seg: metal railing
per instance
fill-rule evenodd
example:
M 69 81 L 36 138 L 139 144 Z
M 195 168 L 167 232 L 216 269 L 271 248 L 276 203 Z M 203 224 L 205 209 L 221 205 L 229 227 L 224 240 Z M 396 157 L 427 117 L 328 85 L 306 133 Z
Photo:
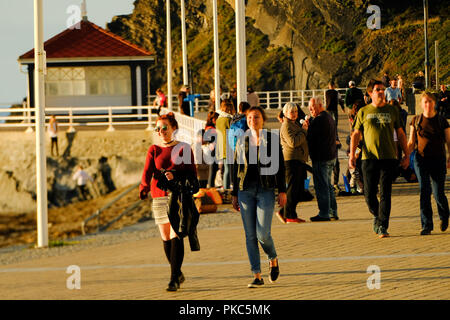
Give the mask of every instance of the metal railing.
M 128 125 L 143 125 L 147 124 L 146 130 L 152 130 L 157 116 L 157 108 L 150 106 L 99 106 L 95 107 L 49 107 L 45 109 L 46 117 L 46 122 L 48 122 L 51 115 L 57 115 L 58 127 L 67 127 L 69 132 L 74 132 L 76 127 L 90 127 L 107 126 L 107 131 L 115 131 L 115 126 Z M 5 121 L 5 123 L 0 123 L 0 128 L 27 128 L 27 131 L 31 131 L 35 126 L 35 108 L 12 108 L 10 109 L 4 109 L 0 110 L 0 121 Z M 1 115 L 8 113 L 10 115 Z
M 303 107 L 307 107 L 310 98 L 317 96 L 321 97 L 325 102 L 325 92 L 329 89 L 313 89 L 309 90 L 297 90 L 263 91 L 255 92 L 259 96 L 260 106 L 264 108 L 275 108 L 280 109 L 288 102 L 294 102 L 299 104 Z M 201 93 L 199 99 L 196 99 L 195 106 L 195 111 L 198 112 L 207 109 L 210 97 L 209 93 Z M 173 95 L 173 108 L 178 110 L 179 106 L 178 102 L 177 95 Z M 334 90 L 338 91 L 343 99 L 348 88 L 338 88 Z M 156 97 L 154 94 L 149 96 L 150 101 L 153 101 Z M 230 92 L 224 92 L 225 96 L 230 97 Z M 360 89 L 364 91 L 366 89 L 361 87 Z
M 201 130 L 205 128 L 206 122 L 205 120 L 201 120 L 196 118 L 184 115 L 177 112 L 174 112 L 178 125 L 179 129 L 175 132 L 175 137 L 178 141 L 182 141 L 190 144 L 194 143 L 195 138 L 201 131 Z M 161 114 L 167 114 L 170 110 L 166 108 L 161 108 Z
M 81 230 L 83 235 L 87 234 L 86 233 L 86 226 L 89 221 L 97 217 L 97 233 L 104 230 L 119 219 L 124 215 L 128 213 L 132 210 L 136 208 L 140 201 L 135 203 L 124 211 L 125 212 L 120 215 L 112 221 L 103 226 L 100 225 L 100 217 L 101 213 L 109 208 L 114 204 L 125 196 L 139 186 L 140 182 L 131 186 L 108 203 L 89 217 L 82 221 L 81 226 Z
M 146 130 L 152 130 L 157 116 L 157 107 L 150 106 L 104 106 L 82 107 L 48 107 L 45 109 L 47 122 L 52 114 L 57 115 L 58 127 L 67 127 L 69 132 L 74 132 L 76 127 L 93 127 L 106 126 L 108 131 L 114 131 L 116 126 L 131 125 L 138 125 L 147 124 Z M 325 95 L 326 89 L 309 90 L 271 91 L 257 92 L 260 100 L 260 104 L 263 108 L 280 109 L 288 102 L 294 102 L 299 104 L 303 107 L 307 107 L 309 99 L 314 96 L 321 96 L 325 101 Z M 35 125 L 35 108 L 4 108 L 0 110 L 0 128 L 26 128 L 26 132 L 32 132 Z M 201 125 L 190 117 L 184 116 L 178 114 L 180 127 L 189 131 L 193 128 L 197 130 L 201 129 Z M 200 94 L 200 98 L 195 100 L 195 111 L 199 112 L 208 110 L 209 94 Z M 173 111 L 179 111 L 177 95 L 173 95 Z M 337 91 L 343 96 L 347 89 L 340 87 Z M 149 96 L 150 101 L 156 96 Z

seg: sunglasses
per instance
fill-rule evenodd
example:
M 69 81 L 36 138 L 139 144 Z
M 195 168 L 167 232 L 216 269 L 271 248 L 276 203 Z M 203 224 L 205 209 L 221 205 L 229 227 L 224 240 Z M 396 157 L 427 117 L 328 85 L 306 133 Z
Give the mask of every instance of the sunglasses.
M 376 92 L 380 92 L 380 91 L 384 92 L 386 90 L 383 88 L 378 88 L 374 89 Z
M 155 127 L 155 132 L 166 131 L 167 131 L 168 127 L 167 125 L 163 125 L 162 127 Z

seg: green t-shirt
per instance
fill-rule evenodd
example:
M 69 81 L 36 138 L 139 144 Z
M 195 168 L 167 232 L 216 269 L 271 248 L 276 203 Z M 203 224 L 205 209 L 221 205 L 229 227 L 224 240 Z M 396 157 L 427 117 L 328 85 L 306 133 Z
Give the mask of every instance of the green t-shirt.
M 371 159 L 397 159 L 397 152 L 394 140 L 394 131 L 401 127 L 401 122 L 398 109 L 394 106 L 387 104 L 382 107 L 376 107 L 371 104 L 360 109 L 356 117 L 354 125 L 354 129 L 362 132 L 364 141 L 363 146 L 362 160 Z

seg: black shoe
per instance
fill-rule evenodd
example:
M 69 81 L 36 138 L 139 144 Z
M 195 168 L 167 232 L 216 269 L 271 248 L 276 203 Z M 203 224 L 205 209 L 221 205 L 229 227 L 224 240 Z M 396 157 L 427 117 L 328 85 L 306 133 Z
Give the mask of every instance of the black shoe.
M 430 235 L 431 234 L 431 230 L 429 229 L 423 229 L 420 233 L 420 235 Z
M 179 288 L 180 287 L 178 282 L 174 280 L 171 280 L 168 285 L 167 289 L 166 289 L 167 291 L 174 292 L 178 290 Z
M 445 219 L 447 220 L 441 220 L 440 225 L 440 230 L 443 232 L 447 230 L 449 222 L 449 219 Z
M 185 280 L 185 279 L 184 275 L 181 271 L 180 274 L 178 278 L 179 285 L 180 284 L 182 284 Z
M 331 220 L 338 221 L 339 219 L 340 218 L 336 215 L 337 216 L 333 216 L 329 219 Z
M 316 216 L 310 218 L 310 219 L 312 222 L 323 221 L 330 221 L 330 218 L 325 218 L 318 215 Z
M 382 226 L 379 226 L 378 231 L 378 237 L 381 238 L 385 238 L 390 236 L 389 233 L 388 233 L 386 228 Z
M 279 275 L 279 269 L 278 258 L 277 261 L 277 266 L 270 266 L 269 264 L 269 281 L 272 283 L 276 281 L 278 279 Z
M 255 278 L 249 285 L 248 283 L 248 288 L 258 288 L 263 286 L 264 285 L 264 281 L 261 277 L 261 279 Z

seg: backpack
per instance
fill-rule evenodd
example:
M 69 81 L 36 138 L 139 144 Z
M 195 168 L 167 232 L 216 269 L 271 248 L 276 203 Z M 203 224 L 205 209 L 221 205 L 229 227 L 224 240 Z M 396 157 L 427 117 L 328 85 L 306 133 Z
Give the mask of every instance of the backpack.
M 227 135 L 227 140 L 231 147 L 234 152 L 237 140 L 237 136 L 236 134 L 238 130 L 242 130 L 245 133 L 248 128 L 247 122 L 245 116 L 244 116 L 240 118 L 232 121 L 228 130 Z

